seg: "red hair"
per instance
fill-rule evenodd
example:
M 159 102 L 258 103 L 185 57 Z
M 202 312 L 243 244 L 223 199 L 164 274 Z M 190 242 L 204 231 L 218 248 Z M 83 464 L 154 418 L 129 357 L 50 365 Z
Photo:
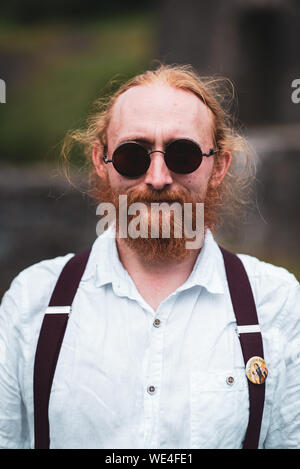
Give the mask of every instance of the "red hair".
M 232 100 L 232 93 L 233 87 L 229 79 L 209 77 L 200 77 L 190 65 L 159 65 L 156 69 L 147 71 L 135 76 L 119 87 L 114 93 L 103 99 L 98 99 L 95 103 L 95 110 L 88 119 L 86 128 L 82 130 L 76 130 L 69 133 L 65 139 L 62 151 L 63 156 L 67 160 L 74 143 L 82 144 L 89 170 L 90 194 L 99 204 L 99 185 L 101 181 L 95 169 L 92 159 L 92 149 L 96 145 L 103 149 L 107 144 L 107 129 L 111 118 L 113 107 L 119 96 L 132 87 L 152 84 L 156 82 L 161 82 L 176 88 L 192 92 L 210 109 L 212 118 L 212 135 L 214 145 L 220 150 L 214 158 L 216 168 L 225 151 L 231 153 L 232 163 L 225 177 L 214 195 L 217 208 L 229 208 L 231 213 L 237 212 L 238 208 L 248 202 L 250 185 L 255 172 L 255 154 L 244 137 L 239 134 L 235 128 L 232 116 L 224 109 L 224 102 Z M 231 87 L 231 93 L 228 89 L 228 83 Z

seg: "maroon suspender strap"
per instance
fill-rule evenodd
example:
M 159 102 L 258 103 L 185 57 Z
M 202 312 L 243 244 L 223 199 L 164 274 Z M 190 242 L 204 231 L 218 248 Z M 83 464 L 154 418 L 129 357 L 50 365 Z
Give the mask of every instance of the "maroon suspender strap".
M 231 299 L 237 322 L 237 326 L 243 326 L 258 325 L 258 320 L 257 313 L 252 291 L 246 271 L 240 259 L 235 255 L 221 248 L 224 260 L 227 278 Z M 258 447 L 264 405 L 265 393 L 265 383 L 259 384 L 254 384 L 248 378 L 249 396 L 249 417 L 248 426 L 243 444 L 243 449 L 257 449 Z M 258 356 L 264 359 L 262 336 L 260 332 L 240 332 L 239 335 L 245 365 L 251 357 Z
M 48 449 L 50 444 L 48 408 L 52 383 L 59 354 L 68 320 L 69 313 L 55 313 L 45 314 L 40 333 L 36 351 L 34 369 L 34 419 L 35 449 Z M 88 251 L 72 257 L 65 265 L 59 277 L 49 303 L 49 307 L 71 306 L 79 284 L 87 263 L 90 251 Z
M 60 350 L 68 321 L 68 313 L 55 313 L 45 314 L 41 329 L 36 352 L 34 370 L 34 416 L 35 438 L 35 449 L 48 449 L 50 445 L 48 411 L 51 388 Z M 237 256 L 221 248 L 224 260 L 229 289 L 238 327 L 258 325 L 258 319 L 254 300 L 247 274 L 241 261 Z M 71 306 L 89 257 L 90 250 L 71 258 L 61 272 L 50 300 L 49 307 Z M 263 411 L 265 391 L 265 384 L 254 384 L 248 380 L 249 392 L 249 419 L 248 426 L 243 444 L 243 449 L 256 449 L 258 445 Z M 257 356 L 263 357 L 263 346 L 261 332 L 247 332 L 247 327 L 245 332 L 240 332 L 239 336 L 245 365 L 250 357 Z

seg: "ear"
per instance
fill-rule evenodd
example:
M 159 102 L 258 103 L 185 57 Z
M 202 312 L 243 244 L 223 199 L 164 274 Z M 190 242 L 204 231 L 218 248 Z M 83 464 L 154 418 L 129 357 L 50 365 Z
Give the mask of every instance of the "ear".
M 219 157 L 215 160 L 212 177 L 211 181 L 212 187 L 216 187 L 221 183 L 225 176 L 230 166 L 231 162 L 231 153 L 228 151 L 223 151 Z
M 95 143 L 92 149 L 92 155 L 93 163 L 95 167 L 97 174 L 101 177 L 105 176 L 106 171 L 105 164 L 102 159 L 103 155 L 103 146 L 99 143 Z

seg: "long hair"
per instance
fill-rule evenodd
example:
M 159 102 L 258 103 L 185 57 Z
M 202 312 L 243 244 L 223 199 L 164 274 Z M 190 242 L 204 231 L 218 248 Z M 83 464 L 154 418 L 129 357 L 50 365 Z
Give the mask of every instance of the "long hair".
M 95 145 L 104 150 L 107 145 L 107 129 L 111 118 L 113 107 L 119 96 L 132 87 L 151 84 L 157 82 L 161 82 L 176 88 L 192 92 L 210 109 L 212 117 L 212 133 L 214 146 L 220 150 L 214 157 L 214 164 L 216 169 L 224 152 L 229 151 L 232 157 L 231 165 L 225 177 L 215 193 L 215 202 L 220 212 L 224 209 L 232 214 L 237 213 L 239 208 L 248 203 L 251 185 L 255 172 L 255 154 L 245 138 L 237 130 L 234 121 L 234 117 L 226 108 L 233 102 L 234 88 L 229 79 L 214 77 L 200 77 L 190 65 L 167 65 L 159 64 L 156 68 L 135 76 L 119 87 L 116 91 L 105 98 L 98 99 L 94 104 L 93 111 L 87 120 L 86 128 L 72 131 L 68 133 L 64 141 L 62 152 L 63 158 L 68 162 L 71 149 L 76 143 L 82 145 L 89 172 L 89 195 L 99 204 L 99 185 L 101 181 L 95 169 L 92 159 L 92 150 Z

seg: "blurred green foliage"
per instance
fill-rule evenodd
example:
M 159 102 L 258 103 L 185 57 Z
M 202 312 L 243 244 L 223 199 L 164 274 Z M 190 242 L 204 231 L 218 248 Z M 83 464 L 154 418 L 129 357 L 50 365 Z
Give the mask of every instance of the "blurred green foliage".
M 83 125 L 91 105 L 96 98 L 108 92 L 107 83 L 112 79 L 116 79 L 120 82 L 141 71 L 148 66 L 154 54 L 156 37 L 154 15 L 147 12 L 123 15 L 85 22 L 80 24 L 58 22 L 27 24 L 2 22 L 0 29 L 0 77 L 6 81 L 7 91 L 7 103 L 0 108 L 0 160 L 15 164 L 25 164 L 38 161 L 50 161 L 58 155 L 61 143 L 67 131 Z
M 1 5 L 1 18 L 7 21 L 22 23 L 33 23 L 37 22 L 61 19 L 69 21 L 74 20 L 80 21 L 97 17 L 106 18 L 113 15 L 126 13 L 132 13 L 142 8 L 152 8 L 158 4 L 158 0 L 143 0 L 142 6 L 140 0 L 115 0 L 111 1 L 103 0 L 63 0 L 43 0 L 42 2 L 39 0 L 11 0 Z

